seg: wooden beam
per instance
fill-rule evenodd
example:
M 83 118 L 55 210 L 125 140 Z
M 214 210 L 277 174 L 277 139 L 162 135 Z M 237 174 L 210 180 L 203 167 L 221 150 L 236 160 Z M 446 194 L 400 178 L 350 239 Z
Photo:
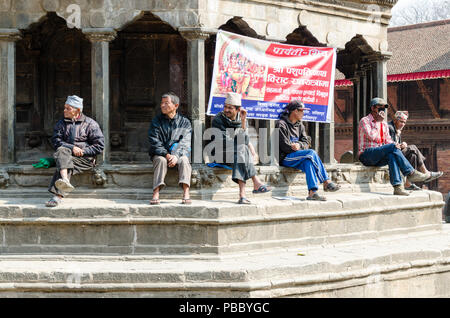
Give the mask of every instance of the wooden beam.
M 389 105 L 388 110 L 388 112 L 392 119 L 393 117 L 394 119 L 394 116 L 397 111 L 396 105 L 393 104 L 389 99 L 388 97 L 387 100 L 387 101 Z
M 427 89 L 425 85 L 422 81 L 418 80 L 419 81 L 416 81 L 418 88 L 419 86 L 419 91 L 421 94 L 425 99 L 435 119 L 441 119 L 439 112 L 434 104 L 432 99 L 429 93 L 427 93 Z
M 335 101 L 334 103 L 335 109 L 338 111 L 336 112 L 339 117 L 344 121 L 342 122 L 346 122 L 346 116 L 342 112 L 338 106 L 338 105 Z

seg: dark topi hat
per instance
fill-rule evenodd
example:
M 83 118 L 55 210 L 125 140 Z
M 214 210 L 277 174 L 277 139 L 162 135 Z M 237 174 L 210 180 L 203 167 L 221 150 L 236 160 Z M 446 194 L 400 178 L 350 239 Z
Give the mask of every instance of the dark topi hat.
M 386 107 L 387 109 L 388 105 L 388 104 L 385 99 L 377 97 L 373 98 L 370 102 L 370 108 L 377 105 L 381 105 Z
M 299 100 L 292 100 L 292 101 L 288 103 L 285 109 L 290 112 L 297 109 L 305 110 L 309 110 L 311 108 L 306 108 L 304 104 L 304 103 Z

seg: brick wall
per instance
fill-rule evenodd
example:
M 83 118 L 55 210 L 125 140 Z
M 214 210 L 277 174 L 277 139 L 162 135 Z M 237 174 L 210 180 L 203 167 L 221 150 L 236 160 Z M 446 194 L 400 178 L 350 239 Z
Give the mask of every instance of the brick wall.
M 348 151 L 353 151 L 353 144 L 352 137 L 351 137 L 347 139 L 336 139 L 335 142 L 335 158 L 339 163 L 340 161 L 340 159 L 343 154 Z
M 444 172 L 444 175 L 440 178 L 438 180 L 438 191 L 442 193 L 445 196 L 450 190 L 450 165 L 448 164 L 450 161 L 450 149 L 438 149 L 437 152 L 437 165 L 439 170 Z
M 440 80 L 439 99 L 439 106 L 440 110 L 442 110 L 446 112 L 450 112 L 450 79 L 442 79 Z

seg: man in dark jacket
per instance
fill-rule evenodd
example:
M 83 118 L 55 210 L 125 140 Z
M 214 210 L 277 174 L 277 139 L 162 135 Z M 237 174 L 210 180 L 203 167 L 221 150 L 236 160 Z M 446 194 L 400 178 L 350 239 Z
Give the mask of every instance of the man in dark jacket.
M 408 111 L 397 111 L 394 116 L 394 119 L 388 124 L 389 128 L 389 132 L 391 137 L 395 144 L 399 145 L 400 149 L 405 157 L 411 164 L 415 169 L 425 174 L 429 174 L 430 176 L 427 180 L 423 181 L 426 183 L 434 180 L 442 176 L 443 172 L 440 171 L 436 172 L 429 172 L 426 167 L 424 162 L 426 158 L 417 147 L 416 145 L 409 145 L 405 142 L 402 142 L 401 134 L 403 129 L 406 124 L 409 115 Z M 405 190 L 420 190 L 422 189 L 413 183 L 411 183 L 406 177 L 405 186 Z
M 246 198 L 245 189 L 246 180 L 252 179 L 254 188 L 253 193 L 262 193 L 271 191 L 271 188 L 263 184 L 256 175 L 256 170 L 253 163 L 253 156 L 254 150 L 252 146 L 249 142 L 248 129 L 247 131 L 248 124 L 246 120 L 247 111 L 241 106 L 241 94 L 229 92 L 227 95 L 224 105 L 224 110 L 216 115 L 212 122 L 212 127 L 219 130 L 221 139 L 212 141 L 217 146 L 214 150 L 223 149 L 222 155 L 216 154 L 220 159 L 221 163 L 232 164 L 232 180 L 239 184 L 239 204 L 250 204 L 250 201 Z M 223 144 L 220 147 L 218 143 Z
M 82 172 L 91 170 L 95 165 L 95 159 L 98 154 L 101 154 L 104 148 L 104 136 L 97 122 L 82 113 L 83 107 L 83 99 L 75 95 L 67 97 L 64 109 L 64 118 L 60 120 L 56 123 L 51 141 L 56 151 L 54 155 L 56 163 L 56 170 L 50 184 L 49 191 L 55 195 L 45 205 L 51 207 L 57 206 L 66 194 L 74 190 L 70 182 L 71 176 Z
M 152 120 L 149 131 L 149 137 L 150 147 L 149 154 L 153 163 L 154 168 L 153 187 L 153 196 L 150 204 L 155 205 L 160 203 L 159 196 L 160 191 L 165 185 L 164 180 L 167 173 L 167 169 L 177 165 L 179 173 L 179 184 L 183 190 L 183 195 L 182 204 L 191 204 L 189 191 L 192 168 L 189 161 L 189 157 L 191 149 L 191 138 L 192 130 L 190 121 L 188 119 L 177 112 L 179 105 L 179 97 L 173 93 L 170 92 L 163 95 L 160 106 L 161 108 L 161 114 L 159 114 Z
M 296 168 L 305 172 L 309 194 L 306 200 L 312 200 L 325 201 L 326 197 L 320 196 L 317 192 L 319 182 L 323 184 L 324 191 L 336 191 L 341 187 L 331 182 L 321 160 L 315 151 L 309 148 L 311 143 L 310 137 L 306 135 L 305 128 L 301 121 L 303 117 L 303 112 L 306 109 L 301 101 L 294 100 L 287 105 L 279 120 L 275 123 L 279 131 L 280 163 L 284 166 Z

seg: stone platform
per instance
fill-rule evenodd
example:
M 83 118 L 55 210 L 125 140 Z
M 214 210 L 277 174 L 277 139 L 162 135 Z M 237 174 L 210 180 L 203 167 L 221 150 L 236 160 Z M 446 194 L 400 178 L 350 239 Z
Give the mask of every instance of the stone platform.
M 450 229 L 447 223 L 442 230 L 367 240 L 351 244 L 337 244 L 307 248 L 301 247 L 258 254 L 244 254 L 216 259 L 195 259 L 176 256 L 169 258 L 159 258 L 144 256 L 114 256 L 28 255 L 0 255 L 0 297 L 220 297 L 224 298 L 245 297 L 450 297 Z
M 0 247 L 0 253 L 32 253 L 119 254 L 176 255 L 214 255 L 299 246 L 311 246 L 366 239 L 375 239 L 380 237 L 429 230 L 436 230 L 440 227 L 443 203 L 441 194 L 433 191 L 421 191 L 409 197 L 402 197 L 380 193 L 328 194 L 328 202 L 312 202 L 304 199 L 280 200 L 263 193 L 260 198 L 252 198 L 253 205 L 239 205 L 232 201 L 216 201 L 194 200 L 191 206 L 180 205 L 180 200 L 162 200 L 161 206 L 150 206 L 148 201 L 117 199 L 65 199 L 61 205 L 55 208 L 44 207 L 45 198 L 34 199 L 0 198 L 0 231 L 2 235 Z
M 304 175 L 288 168 L 258 167 L 260 178 L 274 187 L 273 193 L 253 195 L 249 187 L 250 206 L 236 204 L 238 194 L 236 185 L 230 181 L 230 172 L 224 169 L 196 170 L 193 191 L 193 205 L 180 205 L 180 192 L 172 172 L 160 206 L 150 206 L 148 200 L 151 194 L 151 169 L 146 170 L 141 166 L 114 167 L 102 171 L 107 182 L 100 184 L 93 182 L 92 175 L 83 175 L 74 180 L 77 189 L 56 208 L 47 208 L 43 205 L 49 197 L 45 187 L 53 171 L 13 167 L 3 174 L 7 187 L 0 191 L 0 297 L 308 297 L 450 297 L 450 266 L 450 227 L 442 222 L 443 195 L 433 191 L 418 191 L 407 197 L 393 195 L 385 170 L 349 165 L 328 166 L 331 177 L 342 186 L 342 191 L 326 194 L 328 202 L 307 202 Z
M 125 165 L 105 165 L 97 167 L 94 172 L 74 176 L 70 182 L 77 188 L 69 197 L 120 199 L 135 199 L 139 200 L 151 198 L 153 179 L 153 170 L 151 164 L 129 164 Z M 29 165 L 4 165 L 0 170 L 0 197 L 34 197 L 48 194 L 47 189 L 55 168 L 45 169 L 36 169 Z M 333 181 L 340 184 L 342 188 L 341 192 L 348 193 L 378 191 L 387 192 L 392 191 L 387 168 L 365 167 L 359 164 L 327 164 L 325 166 L 330 177 Z M 216 199 L 232 199 L 238 197 L 238 186 L 231 179 L 231 170 L 219 168 L 210 168 L 205 165 L 198 165 L 194 164 L 192 173 L 191 186 L 191 198 L 207 200 Z M 257 173 L 262 182 L 266 183 L 274 188 L 273 194 L 284 196 L 307 196 L 307 190 L 305 174 L 295 169 L 276 166 L 256 166 Z M 180 197 L 180 191 L 176 169 L 170 169 L 166 178 L 167 187 L 161 192 L 161 198 L 172 199 Z M 251 194 L 252 184 L 250 180 L 247 184 L 247 190 Z

